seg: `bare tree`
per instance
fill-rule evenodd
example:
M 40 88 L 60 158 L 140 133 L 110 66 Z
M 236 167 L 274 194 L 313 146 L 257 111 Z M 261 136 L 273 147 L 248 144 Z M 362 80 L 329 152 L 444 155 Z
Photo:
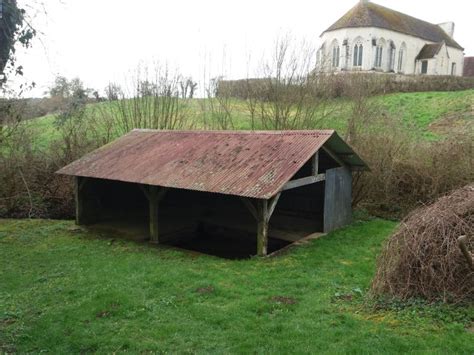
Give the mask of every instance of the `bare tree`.
M 192 99 L 193 98 L 198 85 L 196 82 L 194 82 L 192 78 L 188 77 L 189 78 L 184 78 L 180 81 L 181 97 L 181 98 L 185 99 L 188 98 Z
M 204 109 L 208 111 L 205 113 L 210 119 L 207 123 L 208 128 L 225 130 L 230 129 L 234 129 L 232 110 L 232 98 L 227 91 L 219 93 L 219 85 L 223 78 L 221 75 L 210 80 L 209 84 L 206 88 L 207 105 Z
M 105 89 L 105 95 L 108 101 L 115 101 L 119 100 L 120 97 L 123 96 L 123 91 L 119 84 L 113 83 L 109 83 Z
M 331 113 L 334 108 L 327 99 L 322 80 L 315 80 L 313 73 L 314 67 L 315 52 L 313 48 L 305 43 L 293 46 L 294 41 L 290 36 L 286 36 L 276 42 L 271 56 L 268 60 L 263 61 L 257 74 L 258 79 L 248 79 L 245 84 L 247 92 L 245 96 L 248 109 L 251 116 L 252 128 L 257 124 L 263 128 L 277 130 L 311 128 L 317 127 L 321 121 Z

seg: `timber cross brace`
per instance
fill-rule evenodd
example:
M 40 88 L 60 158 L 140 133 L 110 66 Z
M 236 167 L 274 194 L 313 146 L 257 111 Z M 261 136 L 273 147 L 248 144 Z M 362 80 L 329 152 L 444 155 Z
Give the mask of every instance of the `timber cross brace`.
M 150 242 L 156 244 L 160 243 L 159 228 L 159 203 L 164 197 L 168 189 L 163 187 L 143 185 L 139 185 L 141 189 L 145 195 L 149 203 L 149 226 Z
M 311 176 L 306 177 L 289 181 L 283 187 L 280 192 L 270 199 L 254 199 L 241 197 L 241 200 L 257 222 L 257 252 L 258 256 L 267 256 L 269 221 L 274 212 L 282 192 L 285 191 L 317 183 L 325 180 L 326 176 L 319 173 L 319 152 L 316 152 L 311 159 Z M 337 156 L 327 149 L 324 150 L 331 156 Z M 338 163 L 345 167 L 345 164 L 338 158 Z
M 311 159 L 311 176 L 289 181 L 290 182 L 286 183 L 282 189 L 284 191 L 305 186 L 317 183 L 325 180 L 325 174 L 319 174 L 319 152 L 316 152 Z M 328 152 L 329 155 L 333 153 Z

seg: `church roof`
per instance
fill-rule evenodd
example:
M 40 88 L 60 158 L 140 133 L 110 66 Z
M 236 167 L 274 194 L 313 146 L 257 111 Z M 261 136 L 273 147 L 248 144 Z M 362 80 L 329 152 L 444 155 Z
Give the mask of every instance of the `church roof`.
M 324 32 L 332 31 L 345 28 L 374 27 L 386 29 L 425 39 L 437 43 L 445 41 L 448 46 L 460 49 L 464 49 L 440 27 L 436 25 L 413 17 L 368 1 L 361 1 Z
M 416 58 L 416 60 L 432 59 L 433 58 L 438 54 L 443 46 L 443 43 L 437 43 L 433 44 L 426 44 L 422 49 Z

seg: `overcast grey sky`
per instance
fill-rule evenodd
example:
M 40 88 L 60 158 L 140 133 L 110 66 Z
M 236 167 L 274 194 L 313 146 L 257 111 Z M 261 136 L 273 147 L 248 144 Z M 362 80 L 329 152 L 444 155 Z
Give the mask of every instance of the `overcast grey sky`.
M 328 1 L 306 0 L 243 0 L 237 1 L 207 0 L 47 0 L 45 6 L 47 14 L 41 11 L 33 21 L 42 33 L 33 48 L 19 56 L 25 67 L 27 79 L 35 81 L 39 86 L 30 95 L 41 95 L 58 74 L 70 77 L 79 76 L 87 86 L 102 90 L 109 81 L 122 82 L 128 72 L 140 62 L 158 61 L 179 69 L 184 75 L 192 76 L 197 80 L 202 80 L 205 69 L 207 77 L 224 74 L 228 78 L 242 78 L 251 75 L 257 60 L 270 50 L 277 37 L 291 32 L 292 36 L 318 45 L 320 34 L 354 5 L 359 0 L 338 0 Z M 456 23 L 455 39 L 465 48 L 466 55 L 474 55 L 473 24 L 474 2 L 470 0 L 435 1 L 431 0 L 376 0 L 377 3 L 433 23 L 452 21 Z M 19 0 L 20 4 L 29 0 Z

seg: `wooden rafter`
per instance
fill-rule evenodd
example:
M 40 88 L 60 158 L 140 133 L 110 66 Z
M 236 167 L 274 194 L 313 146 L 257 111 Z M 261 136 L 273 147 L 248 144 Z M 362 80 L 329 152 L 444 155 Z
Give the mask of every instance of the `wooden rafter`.
M 327 147 L 323 146 L 322 149 L 333 159 L 340 165 L 343 167 L 346 167 L 347 165 L 340 157 Z

